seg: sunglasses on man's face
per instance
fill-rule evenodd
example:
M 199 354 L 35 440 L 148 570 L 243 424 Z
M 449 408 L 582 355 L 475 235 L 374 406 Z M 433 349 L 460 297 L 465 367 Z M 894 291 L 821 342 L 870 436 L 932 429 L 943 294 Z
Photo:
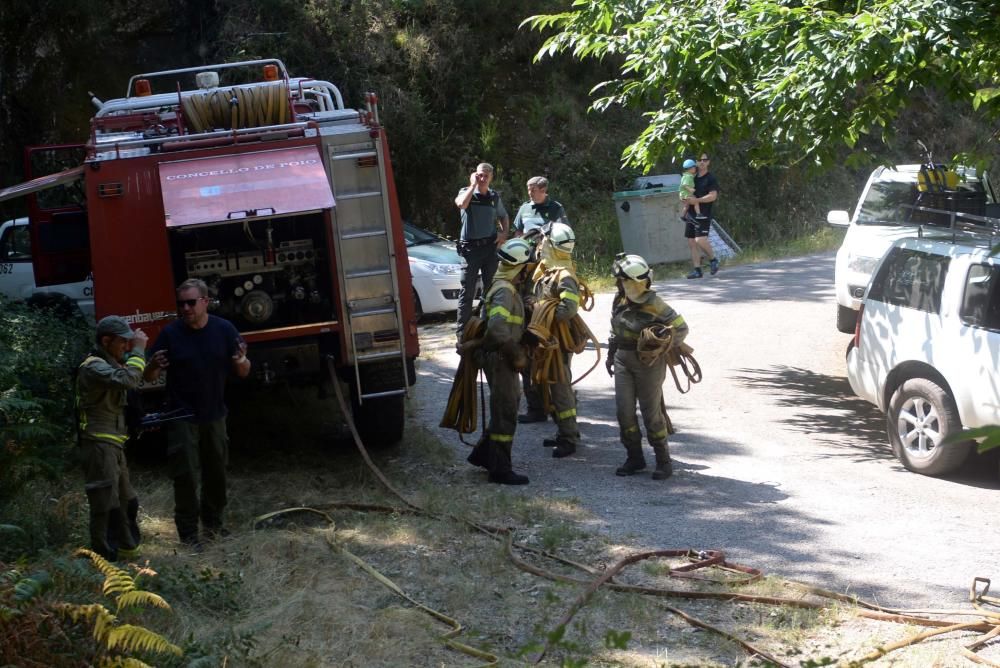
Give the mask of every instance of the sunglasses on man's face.
M 186 306 L 192 309 L 196 305 L 200 298 L 193 299 L 177 300 L 177 306 L 179 309 Z
M 708 162 L 711 160 L 708 158 L 701 158 L 697 161 L 700 162 Z

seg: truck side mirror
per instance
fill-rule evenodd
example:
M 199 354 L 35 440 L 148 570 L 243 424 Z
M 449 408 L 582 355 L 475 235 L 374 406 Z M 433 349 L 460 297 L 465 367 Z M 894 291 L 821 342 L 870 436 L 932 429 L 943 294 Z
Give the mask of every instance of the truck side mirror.
M 845 227 L 849 226 L 850 220 L 848 212 L 843 210 L 833 210 L 828 213 L 827 222 L 830 225 L 840 227 Z

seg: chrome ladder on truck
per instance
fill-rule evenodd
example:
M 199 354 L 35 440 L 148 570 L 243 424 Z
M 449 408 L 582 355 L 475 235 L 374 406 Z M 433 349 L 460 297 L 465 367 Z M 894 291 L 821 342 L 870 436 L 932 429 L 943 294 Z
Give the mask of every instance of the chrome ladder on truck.
M 400 292 L 385 172 L 382 166 L 382 147 L 378 135 L 373 137 L 369 127 L 357 122 L 320 128 L 335 201 L 334 218 L 337 270 L 345 316 L 342 331 L 354 370 L 357 402 L 407 394 L 405 334 L 400 302 Z

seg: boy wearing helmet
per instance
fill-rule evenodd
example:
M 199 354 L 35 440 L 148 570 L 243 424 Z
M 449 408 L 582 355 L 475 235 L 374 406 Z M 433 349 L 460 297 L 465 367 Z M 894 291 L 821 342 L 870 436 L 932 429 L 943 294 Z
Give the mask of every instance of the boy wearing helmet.
M 484 354 L 484 366 L 490 390 L 490 418 L 487 431 L 468 458 L 469 463 L 488 469 L 490 482 L 509 485 L 523 485 L 529 482 L 528 477 L 512 472 L 511 453 L 520 397 L 519 370 L 527 364 L 527 358 L 520 344 L 525 325 L 524 308 L 519 287 L 524 280 L 533 249 L 525 239 L 515 238 L 507 241 L 497 249 L 499 264 L 493 280 L 483 299 L 483 316 L 487 324 L 486 334 L 481 338 L 461 345 L 463 356 L 480 349 Z
M 558 299 L 554 317 L 557 322 L 570 320 L 577 314 L 580 304 L 579 287 L 572 258 L 572 252 L 575 246 L 575 235 L 572 229 L 564 223 L 556 222 L 549 227 L 542 240 L 539 250 L 539 263 L 532 277 L 535 285 L 534 294 L 536 303 L 549 299 Z M 576 402 L 569 378 L 564 382 L 554 382 L 549 385 L 550 396 L 558 429 L 556 438 L 543 440 L 543 445 L 554 448 L 552 457 L 561 458 L 574 454 L 580 438 L 576 416 Z M 569 375 L 572 352 L 561 351 L 565 368 Z
M 641 256 L 621 254 L 617 256 L 612 270 L 617 281 L 618 292 L 613 302 L 606 368 L 614 379 L 617 417 L 621 441 L 626 450 L 627 460 L 615 471 L 618 476 L 630 476 L 646 468 L 636 413 L 636 402 L 641 410 L 647 438 L 656 456 L 656 468 L 652 475 L 653 480 L 662 480 L 672 476 L 672 465 L 667 444 L 668 426 L 663 400 L 662 387 L 666 373 L 667 355 L 658 355 L 648 367 L 640 358 L 637 348 L 643 330 L 653 325 L 665 325 L 672 328 L 674 345 L 678 344 L 688 335 L 688 327 L 683 318 L 651 289 L 651 269 Z

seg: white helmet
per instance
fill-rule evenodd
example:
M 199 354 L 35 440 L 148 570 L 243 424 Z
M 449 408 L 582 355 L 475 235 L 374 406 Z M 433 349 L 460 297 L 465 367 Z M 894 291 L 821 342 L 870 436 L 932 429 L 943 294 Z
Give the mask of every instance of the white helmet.
M 548 241 L 554 248 L 571 254 L 575 246 L 575 235 L 573 231 L 567 224 L 556 222 L 551 224 L 547 234 Z
M 521 238 L 514 238 L 508 240 L 497 249 L 497 255 L 501 261 L 509 265 L 518 266 L 526 263 L 531 259 L 532 249 L 530 243 Z
M 616 257 L 613 267 L 613 274 L 617 277 L 638 281 L 651 278 L 651 271 L 649 266 L 643 258 L 639 255 L 619 253 Z

